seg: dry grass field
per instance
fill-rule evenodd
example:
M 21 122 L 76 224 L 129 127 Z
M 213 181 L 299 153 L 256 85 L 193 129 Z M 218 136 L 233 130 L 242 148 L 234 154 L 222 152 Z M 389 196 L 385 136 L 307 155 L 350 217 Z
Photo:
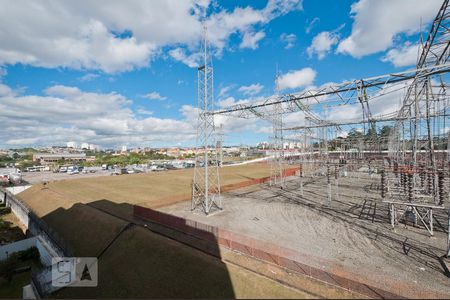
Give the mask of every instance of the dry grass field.
M 212 256 L 190 247 L 157 234 L 142 227 L 127 227 L 130 223 L 125 220 L 132 220 L 132 204 L 138 204 L 151 207 L 159 207 L 189 199 L 193 169 L 154 173 L 74 179 L 50 182 L 45 188 L 38 184 L 21 193 L 18 197 L 29 205 L 47 224 L 51 226 L 71 249 L 76 256 L 94 256 L 99 258 L 99 286 L 95 288 L 65 288 L 51 296 L 58 298 L 149 298 L 209 297 L 220 298 L 258 298 L 262 297 L 277 298 L 310 298 L 311 294 L 295 289 L 290 288 L 278 282 Z M 223 185 L 228 185 L 269 176 L 268 164 L 255 164 L 244 166 L 228 167 L 221 169 L 221 180 Z
M 19 194 L 18 197 L 29 205 L 38 216 L 44 216 L 59 208 L 69 209 L 74 203 L 87 203 L 105 199 L 111 202 L 135 204 L 155 208 L 164 206 L 189 199 L 191 192 L 191 183 L 193 176 L 193 169 L 183 169 L 170 171 L 141 174 L 135 174 L 66 180 L 50 182 L 45 189 L 40 183 Z M 259 163 L 250 165 L 223 167 L 220 172 L 222 185 L 228 185 L 269 176 L 270 169 L 266 163 Z M 132 213 L 132 206 L 127 206 L 128 211 L 118 211 L 114 212 L 126 218 L 130 218 Z
M 192 169 L 156 173 L 74 179 L 50 182 L 44 189 L 42 185 L 36 185 L 19 194 L 19 198 L 26 202 L 48 225 L 56 231 L 75 256 L 93 256 L 99 258 L 99 286 L 95 288 L 64 288 L 51 296 L 57 298 L 232 298 L 313 298 L 325 296 L 349 298 L 353 294 L 296 275 L 259 262 L 249 257 L 242 268 L 242 255 L 219 249 L 218 245 L 213 245 L 220 258 L 206 254 L 190 246 L 195 244 L 179 242 L 180 238 L 171 235 L 182 235 L 175 231 L 166 236 L 150 230 L 142 225 L 130 225 L 137 220 L 132 217 L 133 203 L 154 208 L 170 205 L 190 198 L 190 187 L 193 173 Z M 270 174 L 266 163 L 241 166 L 227 167 L 221 169 L 221 181 L 223 186 L 266 177 Z

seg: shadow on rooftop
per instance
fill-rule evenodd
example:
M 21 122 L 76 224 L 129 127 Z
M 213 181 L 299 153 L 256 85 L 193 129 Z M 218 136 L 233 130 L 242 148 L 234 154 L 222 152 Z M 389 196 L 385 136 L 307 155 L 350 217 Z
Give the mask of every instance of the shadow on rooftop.
M 64 288 L 54 293 L 51 297 L 60 298 L 235 298 L 234 290 L 227 267 L 220 259 L 220 250 L 215 236 L 207 231 L 202 233 L 208 241 L 207 245 L 200 245 L 201 241 L 180 232 L 158 224 L 134 219 L 131 213 L 133 209 L 132 205 L 125 203 L 115 203 L 108 200 L 100 200 L 86 204 L 77 203 L 68 209 L 60 208 L 44 216 L 43 220 L 58 233 L 73 251 L 74 256 L 98 257 L 99 261 L 99 286 L 94 288 L 72 287 Z

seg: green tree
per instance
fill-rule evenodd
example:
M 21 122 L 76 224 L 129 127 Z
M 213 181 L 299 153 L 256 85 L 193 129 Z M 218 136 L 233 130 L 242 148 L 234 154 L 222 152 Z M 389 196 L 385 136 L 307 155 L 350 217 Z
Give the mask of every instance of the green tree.
M 385 125 L 381 128 L 380 132 L 380 136 L 384 137 L 388 137 L 390 135 L 392 128 L 392 126 L 386 125 Z

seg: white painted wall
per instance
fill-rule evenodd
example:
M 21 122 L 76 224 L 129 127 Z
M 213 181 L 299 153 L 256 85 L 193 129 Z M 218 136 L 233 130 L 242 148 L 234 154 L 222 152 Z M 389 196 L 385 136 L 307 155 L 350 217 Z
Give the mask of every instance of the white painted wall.
M 0 247 L 0 260 L 3 260 L 13 253 L 31 248 L 31 247 L 36 246 L 36 242 L 37 238 L 36 237 L 32 237 L 27 239 L 8 244 Z
M 6 190 L 8 190 L 11 194 L 16 195 L 31 187 L 33 185 L 26 185 L 24 186 L 17 186 L 7 187 Z
M 0 247 L 0 260 L 3 260 L 13 253 L 20 251 L 26 250 L 34 246 L 37 248 L 40 254 L 41 261 L 44 266 L 51 266 L 52 262 L 52 258 L 59 257 L 58 253 L 40 236 L 37 236 L 5 245 Z

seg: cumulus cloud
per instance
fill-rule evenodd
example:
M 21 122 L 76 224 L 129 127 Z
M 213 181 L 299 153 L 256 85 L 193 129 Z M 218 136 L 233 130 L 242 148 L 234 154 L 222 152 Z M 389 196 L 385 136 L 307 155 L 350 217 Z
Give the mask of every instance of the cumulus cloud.
M 314 54 L 316 54 L 319 60 L 323 59 L 330 51 L 332 47 L 333 46 L 337 44 L 339 40 L 339 36 L 336 32 L 332 32 L 324 31 L 317 35 L 313 38 L 312 43 L 307 49 L 308 56 L 311 58 Z
M 161 94 L 157 92 L 152 92 L 142 96 L 144 98 L 151 100 L 166 100 L 167 98 L 167 97 L 159 95 Z
M 286 44 L 284 48 L 286 49 L 290 49 L 290 48 L 294 47 L 295 43 L 297 39 L 297 36 L 294 34 L 290 34 L 282 33 L 280 36 L 280 40 L 284 43 Z
M 201 54 L 199 53 L 195 53 L 188 55 L 187 55 L 185 50 L 181 48 L 177 48 L 169 51 L 169 55 L 174 59 L 183 63 L 192 68 L 196 68 L 199 66 L 199 62 L 201 58 Z
M 135 111 L 132 107 L 132 101 L 117 93 L 96 93 L 83 91 L 78 88 L 59 85 L 46 88 L 44 96 L 30 95 L 18 95 L 6 85 L 0 85 L 0 125 L 3 129 L 0 133 L 0 139 L 2 146 L 15 145 L 47 145 L 64 144 L 69 140 L 80 142 L 91 142 L 106 147 L 115 146 L 125 143 L 140 145 L 158 142 L 172 144 L 175 140 L 179 142 L 194 142 L 196 130 L 193 123 L 185 118 L 178 119 L 158 118 L 151 116 L 152 112 L 143 107 L 138 107 Z
M 304 68 L 304 69 L 292 71 L 282 75 L 278 79 L 278 85 L 280 89 L 291 89 L 309 86 L 312 85 L 316 76 L 316 71 L 310 68 Z
M 229 107 L 240 104 L 249 104 L 251 100 L 247 99 L 237 100 L 233 97 L 230 96 L 218 102 L 217 105 L 218 107 L 223 108 Z
M 355 57 L 360 57 L 386 50 L 393 45 L 394 38 L 398 35 L 402 33 L 409 35 L 416 33 L 420 30 L 421 22 L 425 24 L 433 20 L 439 8 L 442 4 L 442 0 L 431 0 L 427 1 L 417 0 L 361 0 L 352 5 L 351 12 L 354 19 L 351 35 L 340 42 L 336 52 L 348 54 Z
M 242 86 L 237 90 L 240 92 L 245 95 L 250 96 L 248 95 L 252 96 L 257 94 L 261 92 L 264 87 L 264 86 L 258 83 L 254 84 L 252 84 L 248 86 Z
M 265 37 L 265 33 L 262 31 L 260 31 L 255 33 L 251 32 L 245 32 L 241 43 L 239 46 L 240 48 L 244 48 L 257 49 L 258 47 L 258 42 Z
M 38 2 L 30 0 L 23 1 L 19 7 L 14 0 L 4 0 L 0 12 L 0 65 L 13 65 L 18 63 L 49 68 L 63 67 L 84 70 L 100 70 L 107 73 L 117 73 L 149 66 L 152 60 L 164 51 L 170 51 L 170 57 L 195 67 L 195 57 L 190 54 L 197 52 L 202 35 L 202 27 L 201 20 L 205 20 L 211 42 L 219 54 L 228 45 L 231 35 L 238 33 L 243 37 L 242 47 L 255 49 L 259 40 L 264 37 L 264 32 L 258 27 L 266 24 L 275 18 L 294 10 L 302 9 L 300 0 L 268 0 L 266 6 L 260 9 L 249 7 L 237 7 L 229 11 L 214 5 L 210 1 L 178 0 L 156 0 L 150 1 L 132 0 L 128 1 L 112 0 L 107 5 L 100 1 L 64 1 L 56 3 L 49 1 Z M 191 52 L 187 54 L 176 48 L 181 48 Z
M 12 89 L 8 86 L 4 84 L 1 84 L 0 82 L 0 96 L 12 95 L 13 93 Z
M 217 106 L 220 108 L 227 108 L 238 105 L 253 105 L 262 103 L 267 100 L 267 98 L 262 96 L 253 96 L 255 97 L 251 97 L 240 99 L 236 99 L 233 97 L 228 97 L 222 100 L 217 102 Z M 231 118 L 231 120 L 239 119 L 240 118 L 235 118 L 233 113 L 227 116 Z
M 401 67 L 415 65 L 417 62 L 419 48 L 419 44 L 412 44 L 407 42 L 402 46 L 389 50 L 385 56 L 381 60 L 384 62 L 388 62 L 392 63 L 396 67 Z
M 244 8 L 238 7 L 231 12 L 224 11 L 211 15 L 206 22 L 208 29 L 210 42 L 217 48 L 219 53 L 225 46 L 230 36 L 235 33 L 241 33 L 243 37 L 240 47 L 256 49 L 258 41 L 265 37 L 264 31 L 256 31 L 255 27 L 259 25 L 263 25 L 268 23 L 274 19 L 290 12 L 303 9 L 301 0 L 268 0 L 266 6 L 261 9 L 255 9 L 249 6 Z

